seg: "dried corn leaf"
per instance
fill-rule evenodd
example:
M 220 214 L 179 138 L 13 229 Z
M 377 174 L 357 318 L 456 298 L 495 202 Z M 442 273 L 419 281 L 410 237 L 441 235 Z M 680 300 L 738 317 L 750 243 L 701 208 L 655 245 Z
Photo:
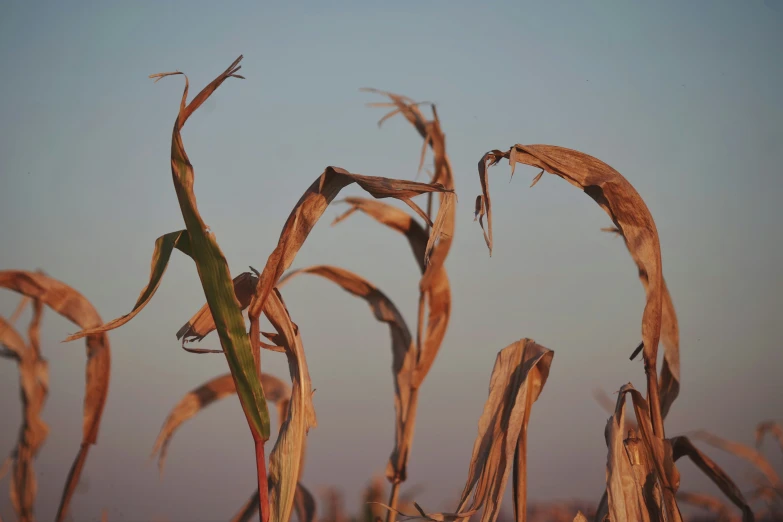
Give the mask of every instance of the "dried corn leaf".
M 96 443 L 101 417 L 108 392 L 110 372 L 110 345 L 106 333 L 87 335 L 86 343 L 87 357 L 86 380 L 83 422 L 83 434 L 80 448 L 69 473 L 56 517 L 56 522 L 62 522 L 67 514 L 69 504 L 88 454 L 89 446 Z M 10 289 L 41 302 L 83 329 L 95 328 L 103 323 L 96 310 L 88 300 L 73 288 L 44 274 L 15 270 L 0 271 L 0 287 Z
M 405 517 L 444 521 L 465 519 L 483 509 L 481 522 L 494 522 L 497 518 L 509 473 L 514 466 L 514 507 L 516 520 L 521 520 L 526 509 L 526 473 L 524 467 L 528 423 L 532 406 L 539 396 L 547 380 L 554 352 L 537 344 L 529 339 L 522 339 L 513 343 L 499 352 L 490 378 L 489 395 L 478 423 L 478 434 L 474 444 L 468 475 L 456 512 L 452 513 L 426 513 L 417 505 L 419 515 L 401 514 Z
M 444 338 L 450 315 L 451 302 L 450 287 L 444 265 L 452 244 L 455 226 L 455 217 L 456 207 L 452 199 L 441 193 L 438 214 L 443 219 L 437 220 L 430 235 L 442 238 L 434 250 L 420 282 L 420 291 L 423 295 L 419 307 L 428 306 L 429 310 L 426 332 L 422 338 L 419 330 L 418 354 L 414 380 L 416 387 L 420 386 L 434 362 Z M 368 92 L 378 93 L 389 97 L 397 112 L 401 113 L 414 127 L 424 139 L 424 147 L 429 143 L 433 151 L 435 171 L 431 182 L 441 183 L 448 189 L 454 190 L 454 178 L 450 160 L 446 152 L 446 142 L 434 104 L 430 104 L 432 109 L 433 119 L 427 119 L 420 110 L 420 103 L 414 103 L 410 98 L 392 93 L 373 89 L 362 89 Z M 424 313 L 420 309 L 420 316 Z
M 647 401 L 630 383 L 623 386 L 619 391 L 614 414 L 609 420 L 605 433 L 609 454 L 607 464 L 607 483 L 608 509 L 612 520 L 634 520 L 636 506 L 642 505 L 649 520 L 663 520 L 664 514 L 667 520 L 682 520 L 674 494 L 679 487 L 680 476 L 673 459 L 671 446 L 654 435 L 651 420 L 651 414 Z M 639 428 L 640 439 L 632 431 L 627 439 L 623 439 L 624 409 L 626 394 L 631 397 L 635 415 Z M 636 489 L 631 486 L 630 478 L 633 478 Z M 633 476 L 627 473 L 629 464 Z
M 427 286 L 423 289 L 428 307 L 427 327 L 422 349 L 417 355 L 417 362 L 413 382 L 414 389 L 420 386 L 433 363 L 442 344 L 450 318 L 451 298 L 449 279 L 444 264 L 435 265 L 434 257 L 430 265 L 434 271 L 426 282 Z M 424 272 L 430 268 L 424 264 L 421 254 L 426 245 L 427 235 L 423 228 L 409 215 L 396 207 L 364 198 L 346 198 L 345 202 L 350 204 L 351 208 L 337 218 L 335 222 L 341 221 L 356 211 L 361 211 L 382 224 L 405 235 L 408 240 L 420 269 Z
M 215 323 L 209 308 L 209 305 L 205 303 L 199 310 L 176 334 L 177 339 L 182 339 L 182 343 L 202 340 L 206 335 L 215 329 Z M 258 279 L 256 276 L 249 272 L 244 272 L 233 279 L 233 285 L 235 297 L 239 303 L 241 310 L 245 310 L 249 304 L 254 292 Z
M 681 457 L 686 456 L 720 489 L 742 512 L 742 517 L 744 522 L 752 522 L 754 519 L 753 513 L 741 491 L 726 473 L 708 456 L 697 449 L 687 437 L 681 436 L 671 438 L 670 443 L 672 450 L 672 457 L 675 462 Z
M 303 195 L 289 216 L 284 226 L 277 246 L 270 256 L 259 278 L 255 293 L 248 310 L 249 317 L 258 317 L 270 292 L 284 272 L 288 269 L 310 232 L 329 204 L 343 188 L 354 182 L 377 199 L 392 197 L 405 202 L 427 221 L 426 215 L 410 198 L 424 193 L 441 192 L 449 192 L 448 198 L 454 197 L 453 192 L 439 184 L 427 184 L 386 178 L 357 175 L 336 167 L 327 167 L 323 174 L 316 179 Z M 425 264 L 439 236 L 431 234 L 425 252 Z M 443 212 L 439 212 L 434 227 L 444 220 Z
M 756 441 L 756 447 L 760 449 L 764 436 L 768 433 L 772 434 L 777 440 L 782 452 L 783 450 L 783 428 L 780 423 L 773 421 L 765 421 L 757 425 L 755 433 Z
M 436 357 L 444 338 L 449 321 L 451 308 L 451 294 L 448 276 L 444 264 L 435 265 L 434 261 L 429 265 L 435 268 L 426 288 L 422 289 L 424 300 L 428 305 L 427 326 L 421 350 L 416 353 L 416 366 L 412 380 L 409 404 L 405 409 L 415 412 L 417 392 Z M 410 244 L 415 259 L 423 273 L 430 268 L 425 266 L 423 253 L 427 242 L 427 232 L 409 214 L 388 204 L 364 198 L 346 198 L 345 202 L 352 207 L 336 219 L 335 224 L 357 211 L 363 212 L 382 224 L 404 235 Z M 398 459 L 395 465 L 387 467 L 387 478 L 393 483 L 405 480 L 408 455 L 408 451 L 397 454 Z M 410 424 L 403 436 L 404 446 L 409 449 L 412 444 L 415 415 L 408 414 Z M 420 308 L 420 317 L 423 312 Z
M 660 375 L 660 380 L 659 384 L 662 418 L 665 419 L 673 403 L 679 394 L 680 384 L 680 361 L 679 338 L 679 329 L 677 315 L 665 280 L 662 276 L 661 284 L 662 298 L 661 331 L 660 341 L 664 348 L 664 357 Z M 604 229 L 622 236 L 620 230 L 615 227 Z M 642 285 L 647 285 L 646 279 L 641 276 Z
M 692 438 L 704 441 L 712 446 L 737 456 L 753 464 L 766 478 L 773 487 L 778 488 L 783 487 L 780 478 L 770 463 L 762 453 L 755 449 L 747 445 L 725 439 L 710 433 L 704 430 L 699 430 L 691 434 Z
M 161 429 L 155 443 L 151 457 L 158 456 L 158 465 L 160 474 L 162 475 L 169 445 L 176 430 L 186 421 L 213 403 L 225 397 L 236 393 L 234 381 L 230 373 L 212 379 L 192 390 L 182 398 L 170 412 Z M 291 393 L 289 386 L 278 378 L 269 374 L 261 373 L 261 383 L 267 400 L 277 405 L 279 422 L 281 425 L 286 416 Z
M 12 470 L 10 488 L 10 499 L 19 520 L 25 522 L 34 520 L 33 510 L 37 489 L 37 484 L 33 463 L 49 432 L 48 425 L 41 419 L 41 413 L 48 394 L 48 367 L 46 361 L 40 355 L 39 332 L 43 306 L 39 300 L 34 300 L 33 317 L 28 329 L 29 346 L 25 344 L 20 334 L 10 324 L 0 317 L 0 342 L 11 347 L 11 351 L 18 364 L 20 380 L 20 394 L 22 401 L 23 420 L 16 447 L 11 458 Z
M 382 292 L 363 278 L 356 274 L 338 267 L 323 265 L 318 265 L 290 272 L 280 279 L 278 288 L 282 288 L 287 281 L 300 274 L 309 274 L 318 275 L 335 283 L 348 292 L 367 301 L 377 320 L 388 324 L 392 341 L 392 371 L 395 383 L 395 410 L 396 414 L 395 431 L 395 446 L 387 465 L 387 475 L 405 478 L 406 474 L 405 466 L 407 462 L 412 436 L 406 439 L 406 426 L 409 421 L 409 409 L 415 354 L 415 350 L 409 330 L 401 314 L 392 301 Z M 402 468 L 398 467 L 401 462 Z
M 658 345 L 662 329 L 663 284 L 659 238 L 654 221 L 644 201 L 635 189 L 619 172 L 598 159 L 578 151 L 551 145 L 517 145 L 505 152 L 494 150 L 487 153 L 479 162 L 478 167 L 483 199 L 487 216 L 487 230 L 484 234 L 491 256 L 492 248 L 492 214 L 488 183 L 487 166 L 496 164 L 503 158 L 508 159 L 510 164 L 520 163 L 532 166 L 561 177 L 587 194 L 607 213 L 622 236 L 631 255 L 637 266 L 647 297 L 642 319 L 642 336 L 645 362 L 648 378 L 648 393 L 652 403 L 653 425 L 656 437 L 663 438 L 664 434 L 657 380 L 656 366 Z
M 318 426 L 312 402 L 311 382 L 303 348 L 297 327 L 292 321 L 279 292 L 274 288 L 265 304 L 264 313 L 278 334 L 277 345 L 284 346 L 292 382 L 292 393 L 287 417 L 282 426 L 269 459 L 269 492 L 270 522 L 288 522 L 294 502 L 298 483 L 301 477 L 306 437 L 310 428 Z
M 0 316 L 0 345 L 8 349 L 8 356 L 18 360 L 22 358 L 26 348 L 24 341 L 18 332 L 13 327 L 10 323 Z
M 149 302 L 157 290 L 164 274 L 174 248 L 179 249 L 190 256 L 189 238 L 186 230 L 181 230 L 163 235 L 156 240 L 152 258 L 150 276 L 148 285 L 141 292 L 131 312 L 98 327 L 83 330 L 66 338 L 63 342 L 67 342 L 81 338 L 87 335 L 110 331 L 125 324 L 135 317 Z

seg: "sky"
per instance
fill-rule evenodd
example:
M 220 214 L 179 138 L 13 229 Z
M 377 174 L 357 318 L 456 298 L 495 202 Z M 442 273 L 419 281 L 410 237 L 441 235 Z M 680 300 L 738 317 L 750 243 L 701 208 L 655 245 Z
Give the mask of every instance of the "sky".
M 0 70 L 4 71 L 0 111 L 0 269 L 43 270 L 86 295 L 106 321 L 129 312 L 147 281 L 154 239 L 184 226 L 170 178 L 170 137 L 184 82 L 177 76 L 153 84 L 150 73 L 186 71 L 194 94 L 242 54 L 242 80 L 230 80 L 189 120 L 182 137 L 195 170 L 195 191 L 202 216 L 214 232 L 234 274 L 264 265 L 294 204 L 328 165 L 361 174 L 414 179 L 422 140 L 402 118 L 376 126 L 384 111 L 364 106 L 382 98 L 358 89 L 373 87 L 436 103 L 452 164 L 458 198 L 454 243 L 446 264 L 452 286 L 453 308 L 447 336 L 421 391 L 407 486 L 421 488 L 415 499 L 428 510 L 451 509 L 463 486 L 496 352 L 525 336 L 555 351 L 549 381 L 533 408 L 529 431 L 529 497 L 532 501 L 577 498 L 597 502 L 604 486 L 606 457 L 604 430 L 608 416 L 591 395 L 597 387 L 611 394 L 628 382 L 644 390 L 643 362 L 627 358 L 640 339 L 644 292 L 623 241 L 599 230 L 612 224 L 594 200 L 550 174 L 530 190 L 534 168 L 518 168 L 511 182 L 506 164 L 491 169 L 495 245 L 491 258 L 472 212 L 480 188 L 476 164 L 486 151 L 519 143 L 558 145 L 586 152 L 613 166 L 633 184 L 650 208 L 660 236 L 664 272 L 681 328 L 682 388 L 666 422 L 667 436 L 703 429 L 750 445 L 757 422 L 783 418 L 783 364 L 778 324 L 783 305 L 780 144 L 783 140 L 783 2 L 771 0 L 742 2 L 501 2 L 480 5 L 468 2 L 211 3 L 198 1 L 61 3 L 4 2 L 0 8 Z M 193 262 L 176 252 L 156 296 L 134 320 L 111 333 L 111 385 L 97 444 L 90 453 L 72 508 L 73 520 L 98 520 L 106 508 L 111 521 L 229 519 L 256 485 L 251 439 L 236 397 L 217 402 L 176 432 L 162 479 L 149 455 L 164 418 L 185 392 L 228 370 L 224 356 L 183 352 L 174 334 L 205 301 Z M 322 279 L 302 277 L 285 286 L 285 300 L 302 336 L 313 383 L 318 426 L 310 431 L 303 483 L 318 496 L 327 485 L 341 488 L 349 511 L 359 511 L 361 490 L 386 464 L 394 439 L 393 387 L 388 329 L 374 320 L 366 304 Z M 333 228 L 328 225 L 345 205 L 333 204 L 312 232 L 292 268 L 331 263 L 363 275 L 391 297 L 412 327 L 417 323 L 418 271 L 405 239 L 359 214 Z M 52 519 L 81 434 L 85 357 L 82 343 L 60 343 L 78 328 L 49 310 L 44 314 L 42 345 L 52 379 L 43 417 L 52 430 L 35 463 L 39 484 L 36 512 L 40 520 Z M 11 360 L 0 363 L 0 453 L 14 448 L 21 416 L 17 369 Z M 719 493 L 689 462 L 679 464 L 683 490 Z M 749 469 L 742 461 L 700 444 L 747 489 Z M 264 371 L 287 378 L 284 356 L 264 353 Z M 0 481 L 0 518 L 13 519 L 6 477 Z M 0 315 L 10 316 L 19 296 L 0 292 Z M 770 442 L 762 448 L 780 470 L 780 456 Z M 213 334 L 201 346 L 218 348 Z M 362 195 L 351 186 L 343 195 Z M 28 313 L 16 325 L 24 331 Z

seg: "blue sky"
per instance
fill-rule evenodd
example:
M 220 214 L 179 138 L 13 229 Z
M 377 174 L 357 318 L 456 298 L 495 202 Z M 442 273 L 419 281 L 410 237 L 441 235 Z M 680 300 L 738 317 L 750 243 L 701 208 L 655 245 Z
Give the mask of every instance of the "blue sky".
M 682 390 L 667 420 L 668 435 L 703 428 L 750 444 L 756 422 L 782 416 L 778 319 L 783 306 L 780 143 L 783 138 L 783 5 L 772 0 L 748 2 L 587 3 L 345 2 L 303 4 L 175 2 L 38 3 L 6 2 L 0 9 L 0 66 L 4 72 L 0 112 L 0 220 L 3 224 L 0 268 L 41 269 L 82 291 L 107 321 L 129 311 L 146 281 L 155 237 L 183 227 L 170 176 L 168 153 L 183 80 L 176 77 L 153 83 L 148 74 L 176 70 L 188 73 L 194 93 L 241 54 L 245 81 L 227 81 L 189 122 L 182 136 L 196 173 L 195 189 L 201 213 L 216 235 L 234 274 L 264 264 L 294 203 L 328 164 L 369 175 L 414 178 L 422 141 L 403 119 L 375 126 L 383 111 L 363 106 L 380 98 L 358 88 L 374 87 L 437 103 L 459 194 L 455 242 L 447 263 L 454 297 L 451 325 L 436 362 L 423 387 L 408 480 L 424 488 L 416 500 L 429 509 L 447 508 L 461 491 L 496 352 L 522 336 L 555 350 L 550 380 L 531 416 L 528 469 L 531 500 L 578 497 L 597 501 L 604 480 L 606 414 L 591 397 L 596 386 L 612 392 L 628 381 L 644 388 L 642 364 L 627 357 L 639 341 L 644 294 L 623 242 L 599 231 L 609 220 L 590 198 L 552 175 L 528 190 L 534 170 L 520 168 L 510 184 L 505 166 L 492 169 L 495 249 L 490 259 L 471 207 L 480 187 L 475 166 L 485 151 L 518 143 L 548 143 L 585 151 L 614 166 L 637 188 L 655 217 L 662 245 L 663 269 L 681 324 Z M 163 480 L 147 457 L 167 412 L 188 389 L 229 370 L 223 356 L 198 356 L 181 351 L 173 334 L 204 302 L 193 262 L 176 253 L 156 297 L 130 324 L 112 332 L 112 382 L 98 444 L 89 455 L 84 483 L 72 504 L 75 519 L 97 519 L 106 507 L 112 520 L 208 520 L 229 518 L 253 490 L 254 476 L 250 438 L 237 400 L 226 398 L 183 427 L 174 440 Z M 391 357 L 386 327 L 375 322 L 364 304 L 322 280 L 301 278 L 286 287 L 285 300 L 302 333 L 314 386 L 319 426 L 310 433 L 304 482 L 316 493 L 329 483 L 344 489 L 349 510 L 358 508 L 360 490 L 373 473 L 382 472 L 393 443 Z M 332 229 L 339 206 L 328 209 L 293 265 L 333 264 L 356 271 L 387 293 L 414 326 L 417 300 L 417 269 L 404 240 L 360 215 Z M 51 392 L 43 416 L 53 429 L 35 464 L 39 474 L 38 516 L 51 518 L 80 436 L 84 372 L 83 346 L 59 343 L 75 327 L 47 312 L 42 343 L 51 368 Z M 1 452 L 13 447 L 20 413 L 16 367 L 0 364 Z M 717 492 L 687 463 L 680 466 L 684 489 Z M 743 463 L 711 451 L 738 479 L 746 479 Z M 281 356 L 268 354 L 264 369 L 281 376 L 288 374 Z M 0 485 L 0 516 L 12 518 L 6 478 Z M 0 314 L 11 314 L 17 296 L 0 293 Z

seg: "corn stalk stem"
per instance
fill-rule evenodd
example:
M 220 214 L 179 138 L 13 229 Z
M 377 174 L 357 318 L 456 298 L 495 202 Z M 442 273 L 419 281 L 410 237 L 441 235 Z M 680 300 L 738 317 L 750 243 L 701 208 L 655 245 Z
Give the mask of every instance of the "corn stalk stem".
M 265 460 L 264 440 L 260 438 L 255 438 L 255 445 L 256 461 L 257 467 L 259 502 L 259 512 L 260 522 L 268 522 L 270 514 L 268 492 L 268 487 L 267 474 Z

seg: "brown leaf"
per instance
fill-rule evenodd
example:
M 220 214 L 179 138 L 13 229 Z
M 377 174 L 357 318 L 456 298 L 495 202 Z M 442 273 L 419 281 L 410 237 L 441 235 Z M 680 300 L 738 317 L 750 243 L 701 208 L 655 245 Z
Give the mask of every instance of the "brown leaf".
M 341 189 L 354 182 L 377 199 L 392 197 L 403 201 L 427 221 L 426 215 L 410 198 L 421 194 L 435 192 L 449 192 L 448 198 L 454 197 L 452 191 L 439 184 L 427 184 L 386 178 L 357 175 L 336 167 L 327 167 L 323 174 L 319 176 L 302 196 L 290 215 L 284 226 L 277 246 L 270 256 L 259 278 L 255 293 L 248 310 L 249 317 L 259 317 L 268 296 L 286 269 L 288 269 L 315 224 L 321 216 L 330 202 L 334 199 Z M 425 264 L 438 237 L 433 234 L 429 239 L 425 253 Z M 442 221 L 440 214 L 438 218 Z
M 318 426 L 313 406 L 311 382 L 303 348 L 297 327 L 292 321 L 279 292 L 274 288 L 265 304 L 264 313 L 280 337 L 281 345 L 285 348 L 292 382 L 291 398 L 287 417 L 280 429 L 279 434 L 269 458 L 269 501 L 271 522 L 288 522 L 294 504 L 297 486 L 301 478 L 306 440 L 306 436 L 310 428 Z
M 159 473 L 162 475 L 169 445 L 176 430 L 186 421 L 214 402 L 237 392 L 231 373 L 227 373 L 211 380 L 192 390 L 182 398 L 170 412 L 159 433 L 150 457 L 158 456 Z M 278 411 L 278 421 L 281 425 L 286 416 L 291 393 L 289 386 L 278 378 L 266 373 L 261 373 L 261 383 L 266 400 L 276 404 Z
M 664 436 L 656 368 L 658 344 L 661 336 L 663 299 L 663 282 L 659 239 L 654 221 L 646 205 L 636 190 L 619 172 L 598 159 L 578 151 L 551 145 L 517 145 L 505 152 L 494 150 L 489 152 L 479 161 L 478 169 L 487 216 L 487 231 L 484 235 L 491 254 L 493 245 L 491 203 L 489 194 L 487 166 L 496 164 L 503 158 L 538 168 L 558 176 L 581 189 L 598 203 L 610 217 L 622 236 L 631 255 L 635 262 L 647 296 L 642 322 L 642 335 L 645 363 L 648 376 L 648 392 L 652 406 L 652 422 L 656 437 L 660 438 Z
M 410 332 L 400 312 L 391 300 L 382 292 L 359 275 L 338 267 L 323 265 L 318 265 L 289 272 L 279 281 L 278 288 L 282 288 L 290 279 L 300 274 L 309 274 L 318 275 L 335 283 L 348 292 L 367 301 L 377 320 L 388 324 L 392 341 L 392 350 L 393 358 L 392 371 L 395 382 L 395 410 L 396 414 L 395 431 L 395 446 L 388 463 L 387 474 L 392 477 L 406 477 L 405 467 L 412 440 L 412 434 L 409 430 L 406 438 L 406 425 L 409 421 L 409 404 L 412 387 L 412 374 L 415 363 L 415 351 Z M 402 469 L 397 466 L 401 461 Z
M 608 454 L 606 472 L 607 513 L 613 522 L 664 521 L 665 508 L 661 480 L 660 463 L 656 462 L 662 458 L 661 454 L 653 449 L 649 443 L 649 435 L 639 439 L 633 430 L 626 432 L 625 408 L 626 394 L 631 393 L 633 399 L 640 401 L 639 408 L 644 411 L 645 405 L 640 394 L 629 383 L 621 388 L 612 417 L 608 420 L 605 432 Z M 642 433 L 649 433 L 651 429 L 648 417 L 643 412 L 639 420 Z
M 48 425 L 41 419 L 41 413 L 48 394 L 48 366 L 45 360 L 41 357 L 39 341 L 40 324 L 43 310 L 43 304 L 37 298 L 33 303 L 33 317 L 28 329 L 29 346 L 25 344 L 20 335 L 11 325 L 0 317 L 0 339 L 4 344 L 8 344 L 17 359 L 20 379 L 20 395 L 22 400 L 23 420 L 15 450 L 12 456 L 12 471 L 10 487 L 10 499 L 19 520 L 25 522 L 34 520 L 33 511 L 37 488 L 37 484 L 33 463 L 49 432 Z
M 749 446 L 733 441 L 728 440 L 712 434 L 704 430 L 699 430 L 691 434 L 692 438 L 704 441 L 712 446 L 737 456 L 749 462 L 762 472 L 771 485 L 776 488 L 781 488 L 783 485 L 779 477 L 770 463 L 759 451 Z
M 62 522 L 67 514 L 70 500 L 77 484 L 90 446 L 96 443 L 101 417 L 108 392 L 110 372 L 110 346 L 108 336 L 104 333 L 86 336 L 87 361 L 82 440 L 79 451 L 70 471 L 56 517 L 56 522 Z M 38 300 L 83 329 L 94 328 L 104 323 L 90 302 L 74 289 L 67 285 L 43 274 L 16 270 L 0 271 L 0 287 L 9 289 Z
M 742 512 L 743 522 L 752 522 L 754 519 L 753 513 L 741 491 L 726 473 L 713 461 L 708 456 L 697 449 L 687 437 L 681 436 L 671 438 L 672 457 L 675 461 L 684 456 L 689 457 L 694 464 L 701 469 L 704 474 L 718 486 L 721 490 Z
M 521 520 L 526 510 L 526 473 L 525 469 L 527 438 L 527 427 L 532 406 L 539 396 L 547 380 L 554 353 L 529 339 L 522 339 L 499 351 L 490 380 L 489 395 L 478 423 L 478 436 L 475 440 L 466 483 L 455 513 L 426 513 L 417 505 L 419 515 L 402 514 L 407 517 L 441 521 L 457 520 L 470 517 L 483 507 L 481 522 L 494 522 L 497 518 L 509 473 L 514 466 L 514 508 L 516 520 Z M 468 506 L 471 495 L 473 499 Z

